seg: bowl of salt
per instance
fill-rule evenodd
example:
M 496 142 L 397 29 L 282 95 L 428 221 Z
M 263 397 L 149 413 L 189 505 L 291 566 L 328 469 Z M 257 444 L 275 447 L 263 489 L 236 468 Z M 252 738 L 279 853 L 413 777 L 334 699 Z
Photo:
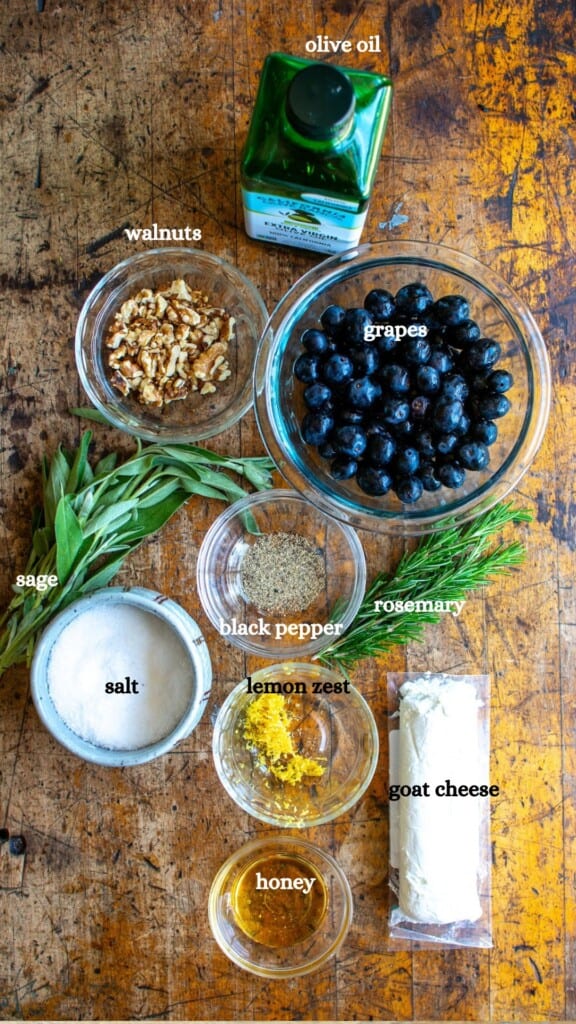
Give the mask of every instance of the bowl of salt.
M 211 665 L 206 643 L 196 622 L 174 601 L 147 588 L 110 588 L 101 589 L 71 604 L 54 618 L 38 642 L 31 669 L 31 694 L 40 719 L 56 740 L 81 759 L 110 767 L 121 767 L 145 763 L 167 752 L 191 733 L 200 720 L 211 690 Z

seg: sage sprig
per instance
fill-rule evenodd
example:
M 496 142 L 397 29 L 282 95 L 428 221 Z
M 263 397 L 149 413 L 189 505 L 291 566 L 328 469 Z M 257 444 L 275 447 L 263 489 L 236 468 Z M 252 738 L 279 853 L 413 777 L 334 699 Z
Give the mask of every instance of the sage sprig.
M 381 606 L 390 603 L 462 601 L 471 592 L 486 585 L 497 576 L 508 573 L 523 562 L 526 553 L 521 542 L 515 541 L 493 545 L 496 537 L 506 525 L 532 520 L 530 511 L 515 508 L 511 502 L 503 502 L 482 513 L 471 522 L 429 535 L 422 539 L 413 551 L 404 554 L 393 574 L 379 573 L 369 586 L 356 617 L 347 631 L 314 659 L 338 668 L 346 673 L 363 659 L 382 656 L 393 647 L 420 640 L 427 625 L 438 623 L 442 615 L 433 611 L 382 610 Z
M 69 452 L 60 446 L 50 461 L 45 457 L 42 467 L 42 506 L 33 513 L 31 550 L 23 575 L 57 575 L 59 586 L 40 592 L 33 588 L 13 586 L 15 594 L 0 621 L 0 675 L 14 664 L 31 659 L 38 633 L 56 613 L 78 598 L 108 584 L 118 572 L 127 556 L 148 537 L 157 532 L 193 494 L 230 502 L 246 496 L 246 490 L 229 474 L 234 474 L 258 490 L 272 487 L 273 463 L 267 458 L 230 458 L 193 445 L 163 444 L 137 445 L 136 453 L 121 463 L 116 453 L 109 453 L 92 466 L 88 455 L 93 433 L 85 431 L 77 449 Z

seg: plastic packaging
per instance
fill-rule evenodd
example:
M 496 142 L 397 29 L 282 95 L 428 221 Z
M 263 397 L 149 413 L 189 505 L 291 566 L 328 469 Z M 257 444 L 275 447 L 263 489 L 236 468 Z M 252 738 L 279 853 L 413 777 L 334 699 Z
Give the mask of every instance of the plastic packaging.
M 490 800 L 499 794 L 498 786 L 489 783 L 489 676 L 456 676 L 445 674 L 415 673 L 388 676 L 390 715 L 389 722 L 390 758 L 389 809 L 390 815 L 390 886 L 392 894 L 389 919 L 391 939 L 460 947 L 488 947 L 492 946 L 490 904 Z

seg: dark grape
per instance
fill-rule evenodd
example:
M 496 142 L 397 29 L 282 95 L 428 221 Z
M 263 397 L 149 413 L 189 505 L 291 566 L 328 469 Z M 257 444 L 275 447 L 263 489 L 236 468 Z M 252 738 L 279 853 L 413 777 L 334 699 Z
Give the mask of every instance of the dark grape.
M 301 435 L 305 443 L 315 447 L 320 457 L 330 462 L 329 472 L 335 481 L 356 480 L 358 487 L 373 498 L 393 490 L 403 504 L 417 503 L 424 491 L 435 492 L 443 486 L 455 490 L 461 488 L 468 472 L 476 473 L 490 466 L 490 446 L 499 438 L 496 420 L 506 415 L 512 406 L 506 394 L 514 385 L 513 375 L 506 369 L 494 369 L 502 354 L 500 343 L 482 334 L 480 325 L 472 319 L 468 299 L 456 293 L 435 299 L 423 282 L 411 282 L 393 294 L 384 288 L 373 288 L 365 297 L 363 306 L 344 308 L 334 303 L 324 309 L 318 326 L 308 326 L 301 336 L 302 353 L 295 359 L 293 375 L 302 383 L 301 399 L 308 410 L 301 421 Z

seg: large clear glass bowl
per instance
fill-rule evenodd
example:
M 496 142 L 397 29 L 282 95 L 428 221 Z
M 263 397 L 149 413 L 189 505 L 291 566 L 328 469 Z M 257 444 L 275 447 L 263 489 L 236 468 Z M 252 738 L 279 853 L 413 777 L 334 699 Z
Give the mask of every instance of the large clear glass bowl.
M 445 247 L 417 242 L 367 244 L 325 261 L 308 272 L 290 289 L 274 310 L 260 344 L 255 371 L 255 408 L 260 431 L 269 452 L 288 483 L 318 508 L 357 527 L 400 534 L 417 535 L 466 521 L 505 498 L 517 484 L 534 459 L 543 438 L 549 414 L 551 389 L 549 364 L 545 343 L 527 307 L 494 272 L 466 254 Z M 425 492 L 415 505 L 403 505 L 392 491 L 382 497 L 371 497 L 361 491 L 354 480 L 338 481 L 329 476 L 329 463 L 301 438 L 300 423 L 306 411 L 302 396 L 303 387 L 293 374 L 294 362 L 303 351 L 300 339 L 305 329 L 319 326 L 320 316 L 327 306 L 362 307 L 367 293 L 377 287 L 394 293 L 411 282 L 423 282 L 436 298 L 460 293 L 469 301 L 472 317 L 481 327 L 483 336 L 498 340 L 503 352 L 497 367 L 511 371 L 515 382 L 508 395 L 512 404 L 509 413 L 498 421 L 499 437 L 490 449 L 491 462 L 484 471 L 468 472 L 463 487 L 455 491 L 443 487 L 434 493 Z
M 253 398 L 252 379 L 257 345 L 267 320 L 267 311 L 255 286 L 235 267 L 215 255 L 192 249 L 166 247 L 139 253 L 125 260 L 110 270 L 88 296 L 81 311 L 76 330 L 75 351 L 77 367 L 84 390 L 96 408 L 116 427 L 147 441 L 192 443 L 214 436 L 235 424 L 251 407 Z M 229 342 L 227 358 L 231 372 L 229 379 L 218 384 L 215 393 L 202 395 L 195 391 L 185 399 L 172 402 L 161 408 L 140 404 L 133 395 L 124 396 L 111 382 L 112 373 L 107 364 L 108 350 L 103 343 L 113 318 L 124 302 L 144 288 L 155 290 L 166 288 L 177 278 L 183 278 L 191 289 L 205 292 L 212 306 L 222 308 L 235 318 L 235 339 Z

